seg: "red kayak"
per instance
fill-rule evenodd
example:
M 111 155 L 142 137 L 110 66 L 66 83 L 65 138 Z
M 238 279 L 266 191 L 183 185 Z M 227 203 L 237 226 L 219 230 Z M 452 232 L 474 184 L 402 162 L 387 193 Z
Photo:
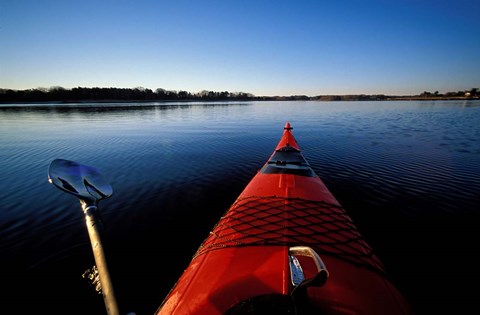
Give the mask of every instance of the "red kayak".
M 263 167 L 253 178 L 230 208 L 219 221 L 201 245 L 189 265 L 161 305 L 156 314 L 321 314 L 412 314 L 411 309 L 401 294 L 387 278 L 382 264 L 362 237 L 349 217 L 335 198 L 305 160 L 287 122 L 282 136 L 275 150 Z

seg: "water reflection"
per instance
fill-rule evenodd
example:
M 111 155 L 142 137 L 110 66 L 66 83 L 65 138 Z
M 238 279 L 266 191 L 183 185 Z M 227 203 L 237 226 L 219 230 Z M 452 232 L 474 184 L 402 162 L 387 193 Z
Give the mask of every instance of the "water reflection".
M 66 313 L 75 304 L 82 313 L 103 312 L 103 300 L 96 300 L 80 276 L 93 263 L 81 212 L 76 201 L 53 188 L 47 181 L 47 167 L 56 158 L 70 159 L 100 168 L 117 193 L 104 202 L 102 212 L 112 257 L 112 272 L 119 283 L 118 293 L 126 310 L 144 314 L 152 314 L 209 231 L 250 179 L 269 157 L 287 120 L 291 122 L 298 141 L 309 163 L 343 205 L 379 256 L 384 260 L 391 275 L 421 311 L 448 310 L 450 305 L 476 305 L 476 296 L 457 284 L 471 282 L 476 275 L 473 256 L 479 250 L 474 240 L 480 226 L 477 209 L 480 202 L 480 101 L 417 102 L 304 102 L 167 103 L 57 104 L 0 105 L 0 198 L 2 206 L 0 213 L 1 275 L 6 285 L 19 283 L 27 290 L 21 294 L 13 290 L 4 298 L 16 308 L 29 299 L 35 312 Z M 449 269 L 445 271 L 440 261 L 444 261 L 446 253 L 455 253 Z M 455 293 L 442 289 L 447 286 L 458 288 Z M 156 259 L 159 255 L 170 259 Z M 436 306 L 429 305 L 434 298 Z
M 132 111 L 165 110 L 173 110 L 198 106 L 205 108 L 214 107 L 244 106 L 253 104 L 253 102 L 170 102 L 138 102 L 134 103 L 130 102 L 120 103 L 112 103 L 55 103 L 33 104 L 0 104 L 0 111 L 11 112 L 34 112 L 32 111 L 49 113 L 56 112 L 60 113 L 71 112 L 83 112 L 87 113 L 92 112 L 117 112 Z

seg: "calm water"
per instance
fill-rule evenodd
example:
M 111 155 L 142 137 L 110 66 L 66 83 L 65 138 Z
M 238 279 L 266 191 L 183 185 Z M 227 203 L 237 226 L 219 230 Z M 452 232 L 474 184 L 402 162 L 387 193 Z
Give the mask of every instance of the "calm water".
M 351 216 L 361 232 L 385 264 L 388 273 L 419 314 L 443 313 L 458 314 L 478 306 L 480 271 L 478 267 L 480 214 L 480 102 L 436 101 L 432 102 L 257 102 L 235 103 L 175 103 L 0 105 L 0 269 L 4 294 L 0 297 L 3 308 L 14 307 L 15 313 L 23 314 L 33 310 L 53 314 L 81 313 L 86 314 L 105 314 L 103 301 L 82 277 L 83 271 L 93 266 L 93 258 L 82 212 L 77 199 L 58 190 L 46 181 L 48 166 L 53 159 L 62 158 L 97 167 L 113 186 L 114 196 L 100 203 L 104 227 L 108 262 L 122 313 L 133 311 L 140 315 L 154 313 L 212 227 L 270 155 L 281 136 L 285 122 L 290 121 L 305 157 Z

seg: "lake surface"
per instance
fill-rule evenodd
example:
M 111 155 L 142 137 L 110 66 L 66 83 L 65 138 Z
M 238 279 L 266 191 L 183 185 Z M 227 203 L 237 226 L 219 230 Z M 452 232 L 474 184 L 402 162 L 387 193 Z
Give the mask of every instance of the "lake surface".
M 343 206 L 386 267 L 387 273 L 419 314 L 459 314 L 478 308 L 480 272 L 478 265 L 480 220 L 480 101 L 295 102 L 156 103 L 0 104 L 0 269 L 4 294 L 1 298 L 3 309 L 13 308 L 18 315 L 32 311 L 51 314 L 105 314 L 103 300 L 82 277 L 83 272 L 94 264 L 83 215 L 78 200 L 48 184 L 47 172 L 50 162 L 58 157 L 97 167 L 113 187 L 114 195 L 100 203 L 108 262 L 122 313 L 153 314 L 176 281 L 210 230 L 272 153 L 288 120 L 306 159 Z

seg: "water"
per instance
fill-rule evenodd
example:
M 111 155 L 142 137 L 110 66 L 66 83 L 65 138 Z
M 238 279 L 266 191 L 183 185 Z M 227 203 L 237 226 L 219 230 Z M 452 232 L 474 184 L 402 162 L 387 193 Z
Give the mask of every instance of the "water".
M 0 266 L 3 292 L 1 299 L 4 308 L 13 307 L 19 315 L 31 312 L 105 314 L 103 301 L 82 277 L 84 271 L 93 266 L 93 258 L 82 212 L 76 198 L 60 191 L 47 182 L 47 172 L 50 162 L 58 157 L 97 167 L 113 187 L 114 195 L 100 204 L 105 233 L 105 244 L 111 273 L 122 313 L 133 311 L 140 315 L 154 313 L 212 227 L 270 155 L 281 136 L 285 122 L 290 121 L 305 157 L 346 210 L 385 265 L 390 277 L 419 314 L 464 312 L 478 305 L 480 272 L 477 264 L 480 247 L 477 242 L 480 225 L 480 101 L 388 102 L 298 102 L 285 102 L 62 104 L 0 105 Z

